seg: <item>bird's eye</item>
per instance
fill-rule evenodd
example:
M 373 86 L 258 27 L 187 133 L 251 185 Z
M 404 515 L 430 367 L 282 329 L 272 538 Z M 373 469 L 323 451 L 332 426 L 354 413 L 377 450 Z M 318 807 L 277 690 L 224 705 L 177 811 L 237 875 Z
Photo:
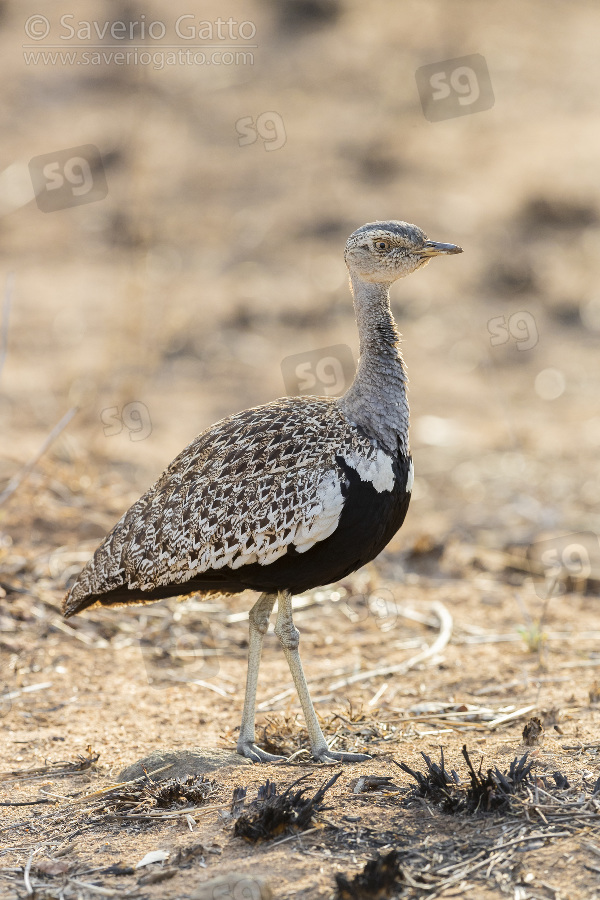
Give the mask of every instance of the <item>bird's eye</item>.
M 390 249 L 390 244 L 388 241 L 384 240 L 377 240 L 379 241 L 375 241 L 375 248 L 382 251 L 385 251 Z

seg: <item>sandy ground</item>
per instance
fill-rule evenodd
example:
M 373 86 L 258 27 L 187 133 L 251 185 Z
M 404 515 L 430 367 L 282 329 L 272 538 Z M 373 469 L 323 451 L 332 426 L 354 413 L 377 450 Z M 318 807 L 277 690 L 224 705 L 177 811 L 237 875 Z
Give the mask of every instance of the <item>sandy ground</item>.
M 467 775 L 461 748 L 502 771 L 528 748 L 539 778 L 560 770 L 582 797 L 600 776 L 597 697 L 600 501 L 598 340 L 600 329 L 598 54 L 600 11 L 593 2 L 480 4 L 470 0 L 358 3 L 353 0 L 207 1 L 167 11 L 160 3 L 96 3 L 1 4 L 0 280 L 8 280 L 2 327 L 0 492 L 35 455 L 57 422 L 75 406 L 79 410 L 21 484 L 0 504 L 0 649 L 2 752 L 0 803 L 55 799 L 55 804 L 0 807 L 0 897 L 27 896 L 26 864 L 38 897 L 98 897 L 98 889 L 142 897 L 188 897 L 200 881 L 240 869 L 271 881 L 276 897 L 330 897 L 336 872 L 357 873 L 376 853 L 399 847 L 409 877 L 481 847 L 491 861 L 449 884 L 406 884 L 405 895 L 588 899 L 597 893 L 600 843 L 596 819 L 557 827 L 550 814 L 450 816 L 428 801 L 409 801 L 410 779 L 391 760 L 425 771 L 421 751 Z M 326 733 L 340 746 L 368 748 L 373 761 L 344 768 L 310 834 L 251 846 L 233 834 L 232 820 L 218 810 L 151 823 L 123 822 L 82 797 L 114 782 L 123 768 L 156 748 L 234 747 L 242 703 L 250 596 L 96 613 L 63 624 L 58 611 L 64 589 L 117 518 L 192 437 L 221 416 L 293 391 L 288 357 L 308 361 L 311 373 L 329 357 L 333 391 L 346 387 L 358 344 L 342 255 L 346 236 L 363 222 L 387 217 L 416 222 L 434 239 L 461 244 L 464 255 L 437 261 L 392 291 L 410 377 L 415 489 L 407 523 L 378 560 L 347 583 L 310 596 L 296 614 L 303 658 Z M 275 637 L 268 636 L 261 673 L 259 733 L 288 755 L 305 745 L 296 698 L 275 699 L 290 683 Z M 175 23 L 183 15 L 203 53 L 213 22 L 212 51 L 252 53 L 233 62 L 159 64 L 34 60 L 29 51 L 166 51 L 191 47 Z M 268 777 L 283 789 L 304 773 L 311 791 L 333 774 L 299 756 L 293 765 L 221 769 L 209 803 L 229 807 L 234 786 L 246 785 L 250 800 Z M 159 883 L 141 883 L 142 874 L 106 874 L 111 864 L 133 867 L 149 850 L 183 847 L 202 841 L 206 853 Z M 454 620 L 449 643 L 404 674 L 382 675 L 335 687 L 343 675 L 401 664 L 436 641 L 440 602 Z M 71 36 L 66 23 L 164 22 L 166 38 L 103 36 Z M 363 774 L 389 775 L 403 792 L 353 794 L 354 779 Z M 29 162 L 37 179 L 49 163 L 63 186 L 34 197 Z M 531 715 L 544 721 L 544 735 L 529 749 L 521 739 Z M 218 36 L 217 18 L 246 22 L 245 37 Z M 89 745 L 99 759 L 79 774 L 54 764 L 86 757 Z M 491 849 L 503 829 L 523 846 L 504 855 Z M 56 875 L 36 871 L 38 858 L 67 861 Z M 433 67 L 434 84 L 414 78 L 418 68 Z M 544 603 L 555 572 L 561 575 L 549 603 Z M 47 765 L 36 781 L 22 772 Z

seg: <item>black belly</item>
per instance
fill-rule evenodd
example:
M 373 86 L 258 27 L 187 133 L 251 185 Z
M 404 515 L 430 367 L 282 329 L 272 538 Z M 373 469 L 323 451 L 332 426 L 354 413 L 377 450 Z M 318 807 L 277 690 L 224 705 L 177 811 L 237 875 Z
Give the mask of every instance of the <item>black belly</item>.
M 325 540 L 318 542 L 305 552 L 299 554 L 291 544 L 286 554 L 266 566 L 254 563 L 234 569 L 227 566 L 216 570 L 209 570 L 185 582 L 159 586 L 151 591 L 131 590 L 124 586 L 104 594 L 90 596 L 79 607 L 79 611 L 99 601 L 103 605 L 148 602 L 172 596 L 212 590 L 234 593 L 247 589 L 265 592 L 289 591 L 295 595 L 313 588 L 338 581 L 376 557 L 385 547 L 401 526 L 407 513 L 411 494 L 405 490 L 411 458 L 401 458 L 394 463 L 395 484 L 392 491 L 378 492 L 371 482 L 363 481 L 355 470 L 350 467 L 339 457 L 337 461 L 345 473 L 348 481 L 346 501 L 336 531 Z

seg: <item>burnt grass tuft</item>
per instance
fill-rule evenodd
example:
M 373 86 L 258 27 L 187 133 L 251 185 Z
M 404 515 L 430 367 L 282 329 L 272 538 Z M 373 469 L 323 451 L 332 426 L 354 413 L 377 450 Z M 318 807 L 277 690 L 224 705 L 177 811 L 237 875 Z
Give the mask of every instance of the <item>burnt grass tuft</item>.
M 312 826 L 314 815 L 327 809 L 322 802 L 326 793 L 343 773 L 339 772 L 320 787 L 312 797 L 305 796 L 307 788 L 293 791 L 299 780 L 290 785 L 282 794 L 277 794 L 276 784 L 269 781 L 258 789 L 258 797 L 245 813 L 241 814 L 235 823 L 234 835 L 253 843 L 264 841 L 286 834 L 295 834 L 306 830 Z
M 156 807 L 168 809 L 173 807 L 189 805 L 198 805 L 204 802 L 215 790 L 215 783 L 202 776 L 189 775 L 184 778 L 173 778 L 155 785 L 146 786 L 144 792 L 148 798 L 154 800 Z
M 403 879 L 403 874 L 400 865 L 400 853 L 396 850 L 391 850 L 386 856 L 379 855 L 374 859 L 367 862 L 363 870 L 350 879 L 342 873 L 337 873 L 335 877 L 337 892 L 334 900 L 385 900 L 397 895 Z
M 455 770 L 447 770 L 442 749 L 439 764 L 432 761 L 430 757 L 422 753 L 427 769 L 426 773 L 413 770 L 404 762 L 396 764 L 416 781 L 417 786 L 409 800 L 417 796 L 431 802 L 449 814 L 465 813 L 469 814 L 510 811 L 513 798 L 536 788 L 536 783 L 542 783 L 546 790 L 561 790 L 569 787 L 568 779 L 559 772 L 553 774 L 553 784 L 545 778 L 535 779 L 531 773 L 534 762 L 528 760 L 528 751 L 521 757 L 515 757 L 506 771 L 502 772 L 498 767 L 489 768 L 483 773 L 483 761 L 475 769 L 465 744 L 461 751 L 467 765 L 469 782 L 462 782 Z

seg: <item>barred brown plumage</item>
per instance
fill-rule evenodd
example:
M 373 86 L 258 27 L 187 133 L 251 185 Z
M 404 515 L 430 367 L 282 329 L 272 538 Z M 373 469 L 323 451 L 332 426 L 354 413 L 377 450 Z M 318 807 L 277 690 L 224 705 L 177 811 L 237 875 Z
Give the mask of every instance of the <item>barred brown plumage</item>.
M 126 512 L 88 563 L 71 590 L 65 610 L 67 614 L 78 611 L 90 596 L 103 596 L 126 584 L 128 591 L 139 591 L 141 600 L 159 585 L 183 584 L 195 576 L 228 566 L 235 570 L 252 562 L 267 566 L 285 553 L 291 543 L 300 554 L 330 535 L 339 520 L 343 504 L 344 471 L 335 463 L 335 455 L 350 459 L 354 456 L 372 465 L 382 451 L 356 429 L 351 429 L 334 399 L 309 399 L 301 403 L 289 397 L 231 416 L 201 434 L 173 462 L 152 488 Z
M 360 362 L 353 384 L 341 399 L 306 397 L 285 398 L 228 417 L 200 434 L 170 465 L 153 486 L 124 514 L 88 562 L 65 598 L 64 611 L 67 617 L 92 606 L 150 602 L 165 597 L 195 593 L 235 593 L 250 587 L 263 592 L 250 613 L 248 678 L 238 751 L 255 760 L 275 759 L 254 744 L 254 714 L 258 671 L 262 642 L 275 601 L 279 604 L 275 630 L 283 646 L 307 722 L 313 755 L 322 761 L 366 759 L 365 755 L 330 752 L 311 703 L 298 652 L 299 635 L 292 622 L 291 594 L 338 580 L 377 556 L 401 525 L 409 505 L 413 465 L 409 454 L 406 381 L 398 334 L 389 306 L 389 287 L 396 279 L 424 265 L 434 255 L 462 252 L 456 245 L 432 243 L 418 227 L 395 221 L 371 223 L 357 230 L 347 241 L 345 258 L 349 268 L 360 340 Z

